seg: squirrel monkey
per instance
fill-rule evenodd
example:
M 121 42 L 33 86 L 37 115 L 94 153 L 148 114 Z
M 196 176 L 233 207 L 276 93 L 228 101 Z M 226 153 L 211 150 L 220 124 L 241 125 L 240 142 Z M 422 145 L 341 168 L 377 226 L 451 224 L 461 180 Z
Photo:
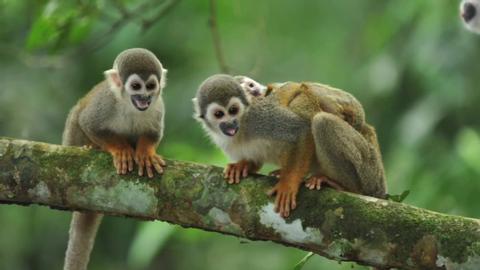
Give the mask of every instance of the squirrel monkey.
M 280 165 L 280 175 L 278 183 L 268 193 L 272 195 L 276 194 L 276 210 L 286 218 L 292 210 L 296 208 L 296 198 L 300 184 L 308 173 L 318 176 L 325 176 L 333 187 L 352 192 L 383 198 L 386 194 L 385 178 L 382 161 L 377 147 L 339 115 L 332 113 L 340 104 L 328 104 L 331 102 L 335 103 L 335 99 L 319 102 L 313 101 L 303 92 L 290 96 L 289 102 L 283 104 L 282 94 L 285 89 L 296 93 L 302 84 L 288 83 L 276 85 L 276 89 L 266 96 L 253 99 L 249 102 L 241 85 L 228 75 L 214 75 L 203 82 L 199 88 L 194 103 L 197 118 L 213 141 L 217 145 L 235 162 L 226 167 L 226 176 L 230 183 L 238 183 L 242 177 L 257 171 L 266 162 Z M 329 108 L 318 107 L 322 102 Z M 318 90 L 311 89 L 312 93 Z
M 460 6 L 460 15 L 462 19 L 464 26 L 469 30 L 476 33 L 480 33 L 480 0 L 462 0 Z
M 80 146 L 87 146 L 96 148 L 109 152 L 113 158 L 113 164 L 118 174 L 126 174 L 134 169 L 134 163 L 138 164 L 138 173 L 141 177 L 145 174 L 150 178 L 154 176 L 154 172 L 163 173 L 164 160 L 156 152 L 156 148 L 163 136 L 164 120 L 164 106 L 162 98 L 162 91 L 166 83 L 166 75 L 167 71 L 153 53 L 145 49 L 133 48 L 121 52 L 116 58 L 113 64 L 113 68 L 104 72 L 105 80 L 98 84 L 72 108 L 67 118 L 62 141 L 63 145 Z M 64 268 L 69 270 L 86 269 L 94 242 L 95 236 L 103 215 L 94 213 L 86 213 L 74 212 L 69 232 L 70 236 L 66 255 Z

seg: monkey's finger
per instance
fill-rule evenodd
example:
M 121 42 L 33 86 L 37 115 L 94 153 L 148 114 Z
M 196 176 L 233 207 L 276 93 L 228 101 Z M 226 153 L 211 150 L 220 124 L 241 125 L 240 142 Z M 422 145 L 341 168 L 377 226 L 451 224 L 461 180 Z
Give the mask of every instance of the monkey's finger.
M 247 165 L 243 167 L 242 176 L 243 177 L 247 177 L 248 175 L 249 170 L 249 166 Z
M 319 190 L 321 189 L 322 180 L 319 178 L 317 179 L 316 180 L 316 189 Z
M 282 191 L 280 194 L 279 208 L 279 212 L 281 216 L 284 216 L 285 210 L 285 203 L 286 197 L 284 193 Z
M 139 157 L 136 153 L 133 158 L 136 164 L 139 164 Z
M 286 194 L 285 198 L 284 207 L 284 217 L 288 217 L 290 212 L 291 196 L 291 194 Z
M 229 171 L 230 165 L 229 163 L 224 169 L 223 172 L 224 178 L 228 178 Z
M 127 157 L 128 169 L 129 172 L 133 171 L 134 165 L 133 157 L 132 153 L 129 153 Z
M 153 175 L 152 166 L 151 162 L 149 158 L 148 157 L 145 161 L 145 166 L 147 173 L 147 174 L 149 178 L 153 178 Z
M 152 163 L 154 167 L 157 172 L 157 173 L 161 174 L 163 173 L 163 169 L 158 160 L 154 157 L 153 159 L 152 157 Z
M 117 174 L 120 174 L 121 173 L 120 168 L 119 160 L 117 156 L 113 156 L 113 160 L 114 166 L 116 170 Z
M 296 203 L 297 193 L 296 193 L 292 194 L 291 208 L 292 210 L 296 209 L 297 204 Z
M 143 159 L 141 158 L 139 158 L 138 166 L 139 170 L 138 168 L 138 174 L 139 176 L 143 176 L 144 174 L 144 169 L 145 165 Z
M 242 172 L 241 167 L 237 167 L 235 171 L 235 183 L 237 183 L 237 185 L 240 181 L 241 176 Z
M 278 194 L 277 195 L 275 201 L 275 212 L 277 212 L 278 213 L 280 209 L 281 199 L 282 194 L 280 193 Z
M 121 162 L 121 166 L 122 174 L 126 174 L 128 168 L 127 163 L 127 153 L 126 151 L 122 151 Z
M 235 166 L 232 165 L 232 167 L 230 171 L 229 172 L 229 177 L 228 175 L 229 181 L 228 183 L 230 184 L 233 184 L 235 180 L 234 178 L 235 172 Z
M 166 163 L 162 157 L 158 155 L 155 156 L 157 161 L 158 161 L 161 166 L 166 166 Z

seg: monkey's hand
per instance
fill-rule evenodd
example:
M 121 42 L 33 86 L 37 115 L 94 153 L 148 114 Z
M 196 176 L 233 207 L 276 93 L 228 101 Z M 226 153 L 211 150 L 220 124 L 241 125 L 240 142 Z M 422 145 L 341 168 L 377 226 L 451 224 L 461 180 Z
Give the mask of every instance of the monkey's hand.
M 322 185 L 324 183 L 333 188 L 337 190 L 342 191 L 345 189 L 342 187 L 333 180 L 323 175 L 315 175 L 306 179 L 305 184 L 305 186 L 311 190 L 315 189 L 320 190 Z
M 135 155 L 135 161 L 138 166 L 138 175 L 143 176 L 145 172 L 149 178 L 153 178 L 154 174 L 153 171 L 155 170 L 158 174 L 162 174 L 164 170 L 163 168 L 166 164 L 162 157 L 156 153 L 156 145 L 154 141 L 150 140 L 146 136 L 141 136 L 137 144 Z
M 134 161 L 133 163 L 134 150 L 130 145 L 126 144 L 120 144 L 122 145 L 115 146 L 111 146 L 107 147 L 107 151 L 112 155 L 114 165 L 118 174 L 126 174 L 128 170 L 129 171 L 133 170 Z
M 257 172 L 260 168 L 261 167 L 257 164 L 253 162 L 245 160 L 242 160 L 236 163 L 231 163 L 227 165 L 227 166 L 224 170 L 224 177 L 228 182 L 230 184 L 239 183 L 241 178 L 247 177 L 249 173 L 253 173 Z
M 296 209 L 296 198 L 298 191 L 299 187 L 299 183 L 295 181 L 284 181 L 280 180 L 273 188 L 269 190 L 267 194 L 271 196 L 276 194 L 275 205 L 275 211 L 279 213 L 283 217 L 289 217 L 290 211 Z

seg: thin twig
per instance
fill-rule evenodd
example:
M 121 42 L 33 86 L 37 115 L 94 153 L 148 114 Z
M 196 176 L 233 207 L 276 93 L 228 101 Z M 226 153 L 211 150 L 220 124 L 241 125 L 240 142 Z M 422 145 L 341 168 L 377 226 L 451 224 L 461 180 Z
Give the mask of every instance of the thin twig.
M 126 7 L 122 6 L 116 1 L 113 2 L 120 14 L 120 18 L 113 22 L 111 26 L 104 32 L 98 35 L 97 38 L 93 39 L 94 41 L 79 48 L 78 51 L 82 52 L 83 54 L 92 52 L 99 49 L 107 44 L 112 40 L 112 36 L 123 28 L 124 26 L 140 17 L 140 14 L 144 13 L 150 7 L 148 6 L 159 3 L 155 0 L 146 1 L 137 6 L 133 11 L 129 11 Z M 142 32 L 144 32 L 158 21 L 174 7 L 181 0 L 172 0 L 160 6 L 161 7 L 156 15 L 152 19 L 148 20 L 143 20 L 138 23 L 142 23 Z
M 223 52 L 220 39 L 220 36 L 217 25 L 216 12 L 216 0 L 210 0 L 210 12 L 209 25 L 212 35 L 213 42 L 216 58 L 218 62 L 221 72 L 224 73 L 229 74 L 230 70 L 226 63 Z
M 156 15 L 149 19 L 143 19 L 141 23 L 142 23 L 142 33 L 146 32 L 149 29 L 157 22 L 165 16 L 168 12 L 172 10 L 174 6 L 178 4 L 181 0 L 171 0 L 161 6 L 161 8 Z

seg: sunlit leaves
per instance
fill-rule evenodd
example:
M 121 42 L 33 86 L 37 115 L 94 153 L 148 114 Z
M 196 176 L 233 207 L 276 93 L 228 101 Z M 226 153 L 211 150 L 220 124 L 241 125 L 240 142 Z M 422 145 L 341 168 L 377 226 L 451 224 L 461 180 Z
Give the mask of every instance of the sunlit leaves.
M 42 49 L 57 50 L 66 46 L 75 44 L 81 42 L 90 32 L 94 20 L 98 13 L 98 7 L 94 1 L 81 2 L 81 4 L 74 4 L 70 1 L 50 1 L 44 5 L 42 10 L 32 25 L 26 41 L 26 48 L 30 50 Z

